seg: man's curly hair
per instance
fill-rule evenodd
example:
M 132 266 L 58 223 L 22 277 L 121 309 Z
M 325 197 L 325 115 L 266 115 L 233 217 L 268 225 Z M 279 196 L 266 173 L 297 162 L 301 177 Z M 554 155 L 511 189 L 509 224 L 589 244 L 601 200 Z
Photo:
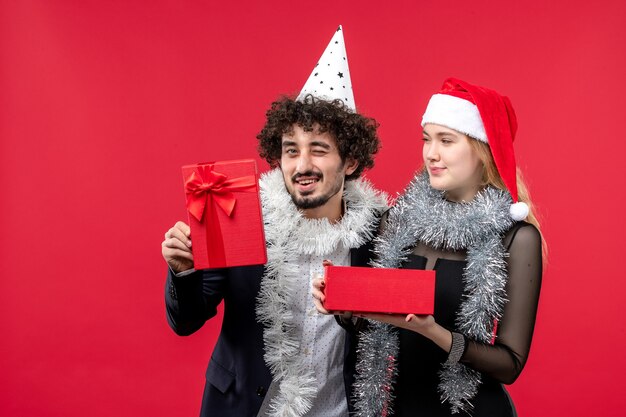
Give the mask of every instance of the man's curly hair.
M 277 166 L 281 158 L 282 150 L 282 135 L 293 133 L 293 125 L 297 125 L 307 132 L 315 131 L 321 133 L 327 132 L 336 140 L 341 160 L 352 159 L 358 161 L 358 168 L 351 174 L 346 176 L 346 180 L 352 180 L 358 178 L 364 170 L 374 167 L 374 156 L 380 148 L 380 143 L 377 133 L 378 124 L 374 119 L 366 117 L 354 112 L 338 99 L 331 102 L 315 98 L 311 95 L 307 95 L 301 102 L 288 97 L 283 97 L 273 103 L 266 114 L 266 124 L 257 136 L 259 154 L 273 167 Z

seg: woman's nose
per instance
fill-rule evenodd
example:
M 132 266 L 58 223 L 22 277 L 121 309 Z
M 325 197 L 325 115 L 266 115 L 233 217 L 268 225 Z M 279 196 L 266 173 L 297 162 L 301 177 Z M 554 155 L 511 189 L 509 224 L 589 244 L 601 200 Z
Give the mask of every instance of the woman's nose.
M 426 159 L 429 160 L 437 160 L 439 159 L 438 148 L 436 144 L 431 143 L 427 145 L 426 154 Z

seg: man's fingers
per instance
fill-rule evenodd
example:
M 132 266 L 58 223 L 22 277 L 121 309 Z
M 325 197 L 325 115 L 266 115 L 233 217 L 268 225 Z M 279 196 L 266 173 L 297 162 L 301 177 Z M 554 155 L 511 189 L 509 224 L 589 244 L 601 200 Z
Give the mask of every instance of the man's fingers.
M 324 314 L 331 314 L 325 307 L 324 309 L 323 303 L 325 300 L 325 296 L 323 292 L 320 288 L 320 284 L 323 283 L 323 279 L 316 278 L 313 283 L 311 293 L 313 300 L 315 306 L 319 313 Z
M 315 300 L 318 300 L 323 303 L 325 301 L 325 297 L 324 293 L 317 288 L 318 287 L 313 287 L 312 290 L 312 295 Z
M 168 248 L 164 249 L 163 254 L 166 259 L 170 259 L 174 260 L 179 259 L 183 259 L 194 262 L 193 261 L 193 255 L 191 252 L 184 250 L 173 248 Z
M 188 260 L 193 261 L 193 255 L 190 248 L 183 244 L 180 240 L 174 238 L 170 238 L 162 241 L 162 253 L 168 264 L 170 260 L 184 259 Z
M 188 247 L 191 247 L 191 239 L 185 233 L 182 229 L 176 226 L 167 231 L 165 234 L 165 238 L 166 240 L 171 239 L 176 239 L 178 240 Z M 178 225 L 179 223 L 184 225 L 184 223 L 180 222 L 176 224 Z
M 175 224 L 175 228 L 176 228 L 182 232 L 185 236 L 186 237 L 190 237 L 190 227 L 185 223 L 181 221 L 179 221 Z
M 325 284 L 324 278 L 323 278 L 318 275 L 317 276 L 312 282 L 312 285 L 314 289 L 318 290 L 323 291 Z
M 330 314 L 330 312 L 324 308 L 322 302 L 319 300 L 318 299 L 314 299 L 314 303 L 318 312 L 319 312 L 323 314 Z
M 164 240 L 162 244 L 162 247 L 167 248 L 178 249 L 182 251 L 189 252 L 191 252 L 191 249 L 181 241 L 179 239 L 175 238 L 170 238 L 165 240 Z

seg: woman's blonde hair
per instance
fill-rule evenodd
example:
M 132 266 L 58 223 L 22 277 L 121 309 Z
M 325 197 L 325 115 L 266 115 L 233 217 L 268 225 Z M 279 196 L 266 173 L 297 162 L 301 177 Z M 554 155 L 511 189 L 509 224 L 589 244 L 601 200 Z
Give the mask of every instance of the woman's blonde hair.
M 483 164 L 482 187 L 489 185 L 502 190 L 507 190 L 495 164 L 489 145 L 481 141 L 468 137 L 470 144 Z M 536 227 L 540 231 L 542 242 L 542 248 L 544 263 L 547 258 L 547 246 L 540 228 L 540 224 L 535 212 L 529 192 L 522 175 L 521 171 L 518 166 L 516 169 L 516 177 L 518 197 L 518 201 L 526 203 L 529 208 L 529 213 L 526 221 Z

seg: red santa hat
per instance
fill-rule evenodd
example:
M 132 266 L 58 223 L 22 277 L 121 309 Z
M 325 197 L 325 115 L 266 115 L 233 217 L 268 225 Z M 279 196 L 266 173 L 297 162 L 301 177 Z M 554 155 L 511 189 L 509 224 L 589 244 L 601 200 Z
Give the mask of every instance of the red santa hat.
M 495 164 L 504 183 L 511 195 L 514 203 L 511 207 L 511 217 L 518 221 L 526 218 L 529 210 L 526 204 L 518 201 L 516 174 L 516 166 L 513 143 L 517 129 L 517 121 L 515 113 L 509 98 L 493 90 L 483 87 L 477 86 L 455 78 L 449 78 L 444 81 L 441 91 L 431 97 L 421 123 L 422 127 L 426 124 L 431 123 L 450 128 L 489 145 Z

